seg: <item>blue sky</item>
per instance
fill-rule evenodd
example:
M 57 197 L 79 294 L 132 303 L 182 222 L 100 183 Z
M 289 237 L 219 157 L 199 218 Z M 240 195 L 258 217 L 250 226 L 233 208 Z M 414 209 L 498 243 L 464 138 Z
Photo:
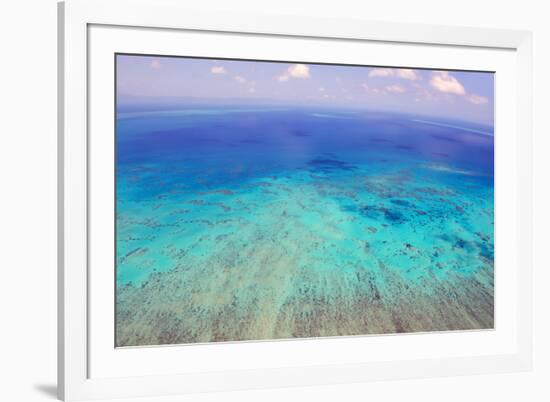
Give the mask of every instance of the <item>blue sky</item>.
M 494 74 L 490 73 L 352 66 L 229 60 L 119 55 L 117 59 L 117 91 L 120 103 L 145 103 L 154 98 L 166 97 L 168 102 L 181 98 L 194 98 L 214 101 L 218 103 L 239 104 L 269 103 L 273 104 L 347 108 L 409 113 L 419 115 L 448 118 L 492 125 L 494 110 Z

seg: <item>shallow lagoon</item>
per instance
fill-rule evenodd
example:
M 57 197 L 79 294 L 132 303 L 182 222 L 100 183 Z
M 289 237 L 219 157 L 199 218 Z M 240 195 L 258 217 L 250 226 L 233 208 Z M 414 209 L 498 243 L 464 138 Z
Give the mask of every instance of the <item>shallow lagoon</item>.
M 197 108 L 175 111 L 119 113 L 117 124 L 117 262 L 116 345 L 121 346 L 453 330 L 493 328 L 493 128 L 414 116 L 355 111 L 272 108 Z

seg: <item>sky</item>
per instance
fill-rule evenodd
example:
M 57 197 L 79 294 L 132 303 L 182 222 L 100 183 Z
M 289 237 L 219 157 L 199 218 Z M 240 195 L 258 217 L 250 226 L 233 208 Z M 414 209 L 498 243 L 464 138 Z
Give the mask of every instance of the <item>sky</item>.
M 180 102 L 203 101 L 226 105 L 243 104 L 249 105 L 260 104 L 287 105 L 371 110 L 406 113 L 493 125 L 494 113 L 494 74 L 487 72 L 475 72 L 398 68 L 274 62 L 132 55 L 117 55 L 117 104 L 146 104 L 153 101 Z

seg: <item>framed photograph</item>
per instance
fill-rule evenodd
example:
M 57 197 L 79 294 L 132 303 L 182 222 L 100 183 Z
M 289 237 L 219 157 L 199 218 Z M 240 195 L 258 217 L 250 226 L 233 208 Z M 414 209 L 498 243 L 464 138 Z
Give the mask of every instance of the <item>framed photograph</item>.
M 360 21 L 322 20 L 288 16 L 218 14 L 186 9 L 177 0 L 69 0 L 59 5 L 59 397 L 65 400 L 166 395 L 170 394 L 528 370 L 531 365 L 531 36 L 528 32 Z

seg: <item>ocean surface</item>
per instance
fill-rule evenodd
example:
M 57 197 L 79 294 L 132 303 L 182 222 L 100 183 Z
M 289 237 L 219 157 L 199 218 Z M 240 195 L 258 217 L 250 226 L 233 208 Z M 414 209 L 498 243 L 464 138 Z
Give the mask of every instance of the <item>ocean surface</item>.
M 116 161 L 116 346 L 129 346 L 455 330 L 494 328 L 494 242 L 493 127 L 426 117 L 363 111 L 273 107 L 227 108 L 190 107 L 182 110 L 122 112 L 117 114 Z

